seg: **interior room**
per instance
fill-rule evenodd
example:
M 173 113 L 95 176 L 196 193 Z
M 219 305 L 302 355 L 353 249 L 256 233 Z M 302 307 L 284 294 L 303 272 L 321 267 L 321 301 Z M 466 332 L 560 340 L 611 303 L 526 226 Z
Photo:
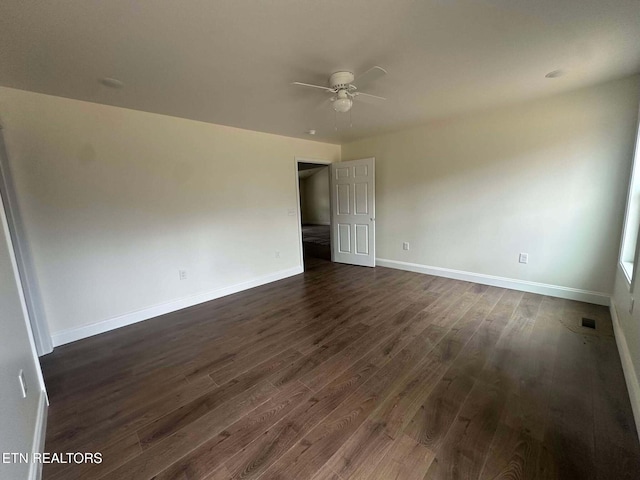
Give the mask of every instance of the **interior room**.
M 169 1 L 52 2 L 4 0 L 0 10 L 0 480 L 229 480 L 638 479 L 640 468 L 640 321 L 638 257 L 640 220 L 640 3 L 636 0 L 477 0 Z
M 299 194 L 304 265 L 307 266 L 312 257 L 331 261 L 330 207 L 329 178 L 329 166 L 324 164 L 302 162 L 298 162 Z

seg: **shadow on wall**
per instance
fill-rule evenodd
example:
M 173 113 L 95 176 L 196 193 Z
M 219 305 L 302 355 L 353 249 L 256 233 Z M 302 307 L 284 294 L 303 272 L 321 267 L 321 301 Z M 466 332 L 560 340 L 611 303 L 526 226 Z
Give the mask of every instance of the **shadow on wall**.
M 312 225 L 328 225 L 330 222 L 330 203 L 329 180 L 329 166 L 323 166 L 308 176 L 300 177 L 300 195 L 302 223 Z
M 118 318 L 156 306 L 301 269 L 297 220 L 287 212 L 295 209 L 297 201 L 292 160 L 297 156 L 335 161 L 340 159 L 340 146 L 251 131 L 0 87 L 0 102 L 10 160 L 14 173 L 17 193 L 52 334 Z M 187 279 L 181 280 L 179 271 L 187 271 Z
M 341 147 L 343 160 L 376 156 L 377 250 L 381 258 L 609 293 L 613 286 L 637 116 L 639 76 L 621 80 L 552 97 L 352 142 Z M 525 268 L 517 262 L 518 252 L 529 252 L 531 261 Z M 409 252 L 402 251 L 402 241 L 412 242 Z

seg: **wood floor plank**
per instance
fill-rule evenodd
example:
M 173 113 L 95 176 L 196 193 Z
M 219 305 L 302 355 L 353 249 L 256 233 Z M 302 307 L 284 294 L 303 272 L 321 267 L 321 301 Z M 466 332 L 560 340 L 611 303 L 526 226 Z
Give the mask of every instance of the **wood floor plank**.
M 224 466 L 222 466 L 210 475 L 206 477 L 206 480 L 230 480 L 231 478 L 230 474 Z
M 424 358 L 417 368 L 413 369 L 402 384 L 384 400 L 370 416 L 367 422 L 357 430 L 353 437 L 344 443 L 328 464 L 335 472 L 344 477 L 365 478 L 373 473 L 373 464 L 369 459 L 380 457 L 407 424 L 420 404 L 428 395 L 433 386 L 459 354 L 482 322 L 490 312 L 503 294 L 502 289 L 492 288 L 475 289 L 473 296 L 478 307 L 466 301 L 464 310 L 451 308 L 446 315 L 439 315 L 438 319 L 449 318 L 448 323 L 441 323 L 440 327 L 449 328 L 448 332 Z
M 371 459 L 378 459 L 384 456 L 395 440 L 386 433 L 386 422 L 369 416 L 341 446 L 333 456 L 325 463 L 342 478 L 366 479 L 372 477 L 377 464 Z
M 447 327 L 448 326 L 462 316 L 472 305 L 476 303 L 480 295 L 486 291 L 489 287 L 482 285 L 472 285 L 466 291 L 457 297 L 452 307 L 441 313 L 434 318 L 433 323 L 436 325 Z
M 445 438 L 424 478 L 437 480 L 452 479 L 476 479 L 480 474 L 486 454 L 497 427 L 501 413 L 506 401 L 506 396 L 503 390 L 498 386 L 477 382 L 468 397 Z
M 147 480 L 151 479 L 246 480 L 315 480 L 452 478 L 469 479 L 632 479 L 640 468 L 640 449 L 607 307 L 598 306 L 381 267 L 370 269 L 306 258 L 305 273 L 68 345 L 41 359 L 51 401 L 45 450 L 52 452 L 101 451 L 106 461 L 99 465 L 46 465 L 44 480 Z M 596 320 L 595 331 L 581 326 L 582 316 Z
M 184 382 L 179 388 L 167 389 L 164 395 L 159 395 L 154 392 L 148 392 L 144 399 L 140 399 L 135 407 L 125 408 L 121 406 L 106 419 L 101 421 L 99 416 L 92 422 L 84 416 L 79 416 L 75 423 L 71 420 L 67 421 L 68 430 L 59 435 L 48 433 L 47 441 L 49 445 L 53 445 L 60 451 L 75 451 L 81 448 L 99 451 L 110 446 L 111 444 L 132 433 L 174 410 L 206 394 L 216 388 L 214 383 L 205 378 L 193 383 Z M 87 415 L 91 411 L 87 409 Z
M 142 448 L 147 449 L 162 439 L 176 432 L 190 423 L 197 421 L 203 416 L 214 410 L 224 403 L 240 395 L 254 386 L 266 380 L 281 367 L 301 357 L 300 353 L 294 350 L 287 350 L 276 357 L 264 362 L 254 369 L 205 394 L 160 418 L 142 428 L 138 432 Z
M 440 445 L 472 388 L 479 373 L 489 359 L 489 355 L 509 321 L 512 317 L 522 297 L 522 292 L 506 291 L 496 305 L 487 315 L 480 327 L 472 337 L 468 345 L 455 362 L 439 381 L 433 383 L 433 390 L 417 410 L 414 416 L 406 426 L 405 432 L 414 439 L 434 451 L 438 450 Z
M 249 335 L 253 330 L 228 331 L 222 348 L 214 349 L 215 355 L 210 361 L 204 361 L 200 358 L 190 361 L 185 372 L 188 378 L 211 374 L 232 362 L 236 362 L 247 357 L 249 351 L 255 352 L 254 346 L 258 343 L 263 352 L 270 346 L 269 339 L 273 342 L 290 342 L 289 338 L 281 334 L 286 331 L 290 337 L 294 337 L 309 328 L 309 320 L 318 327 L 322 327 L 323 321 L 329 319 L 335 319 L 336 312 L 344 316 L 345 308 L 354 303 L 362 301 L 362 295 L 345 296 L 326 309 L 326 292 L 323 300 L 322 292 L 317 292 L 306 302 L 290 305 L 286 301 L 286 306 L 278 309 L 273 309 L 259 315 L 257 321 L 250 321 L 257 329 L 257 336 Z M 358 291 L 355 287 L 351 286 L 344 289 L 345 293 Z M 351 276 L 347 275 L 345 279 L 338 279 L 337 286 L 349 280 Z M 223 382 L 232 377 L 215 380 Z
M 391 447 L 376 465 L 368 480 L 422 480 L 435 457 L 433 452 L 407 435 L 400 435 L 394 441 Z
M 640 472 L 640 457 L 634 454 L 640 447 L 631 409 L 627 400 L 628 394 L 617 350 L 615 339 L 610 328 L 602 328 L 596 337 L 591 337 L 593 341 L 587 343 L 592 370 L 594 399 L 594 442 L 596 470 L 596 479 L 601 480 L 610 478 L 631 479 Z M 609 318 L 602 316 L 598 324 L 598 329 L 611 323 Z M 593 311 L 588 311 L 587 316 L 599 318 Z
M 216 382 L 223 383 L 250 367 L 283 349 L 288 348 L 293 344 L 313 335 L 327 330 L 324 323 L 325 317 L 315 318 L 311 325 L 301 322 L 291 324 L 283 322 L 274 331 L 263 331 L 263 335 L 251 340 L 244 336 L 233 338 L 231 342 L 211 360 L 205 363 L 199 360 L 192 362 L 193 366 L 189 366 L 186 375 L 188 379 L 207 375 L 212 377 Z M 226 376 L 218 372 L 222 370 L 228 372 Z M 338 328 L 339 324 L 335 324 L 333 328 Z
M 519 429 L 539 440 L 543 440 L 544 428 L 548 411 L 549 395 L 560 335 L 563 327 L 561 321 L 563 309 L 563 300 L 545 297 L 542 303 L 532 331 L 528 345 L 521 351 L 520 356 L 523 360 L 518 366 L 519 374 L 519 379 L 510 399 L 506 413 L 505 423 L 513 428 Z
M 401 385 L 412 370 L 437 344 L 446 333 L 446 328 L 430 325 L 406 347 L 398 353 L 358 390 L 293 447 L 277 462 L 264 473 L 261 479 L 292 478 L 309 478 L 326 462 L 331 458 L 345 441 L 349 438 L 384 399 L 392 392 Z
M 217 435 L 199 446 L 187 455 L 177 461 L 160 473 L 154 476 L 154 480 L 168 480 L 178 478 L 185 473 L 188 478 L 205 478 L 223 465 L 225 461 L 232 457 L 249 444 L 273 424 L 286 415 L 309 397 L 311 392 L 298 381 L 289 385 L 283 390 L 239 420 L 232 424 Z
M 227 335 L 233 334 L 232 330 L 225 331 L 226 326 L 237 326 L 241 328 L 252 323 L 261 323 L 264 319 L 255 315 L 256 308 L 267 312 L 276 308 L 284 311 L 297 301 L 304 304 L 312 298 L 318 298 L 327 294 L 320 289 L 310 296 L 303 285 L 312 282 L 305 282 L 286 289 L 286 308 L 282 309 L 282 302 L 278 301 L 280 296 L 271 294 L 277 287 L 267 285 L 253 289 L 252 294 L 244 292 L 234 295 L 235 301 L 229 301 L 228 297 L 163 316 L 150 321 L 159 335 L 144 339 L 144 348 L 139 348 L 133 351 L 127 351 L 127 355 L 119 355 L 121 352 L 136 346 L 136 336 L 130 334 L 140 332 L 145 326 L 133 325 L 123 331 L 119 330 L 108 333 L 109 337 L 120 341 L 115 345 L 105 345 L 95 338 L 86 339 L 82 344 L 91 347 L 92 355 L 88 356 L 72 344 L 57 349 L 53 354 L 44 358 L 44 363 L 48 358 L 64 357 L 58 364 L 64 367 L 61 371 L 68 377 L 76 368 L 88 373 L 88 368 L 81 369 L 88 362 L 95 364 L 101 360 L 100 352 L 111 357 L 115 364 L 132 359 L 137 366 L 136 355 L 148 356 L 152 344 L 159 343 L 161 348 L 166 341 L 161 333 L 165 332 L 171 336 L 172 331 L 187 322 L 193 327 L 200 327 L 204 323 L 211 325 L 212 315 L 216 315 L 214 337 L 221 337 L 220 333 Z M 327 288 L 345 281 L 348 282 L 357 271 L 333 278 L 329 277 L 316 286 Z M 179 339 L 195 340 L 201 339 L 208 344 L 211 335 L 201 336 L 190 335 L 187 330 Z M 50 377 L 51 393 L 55 393 L 55 381 L 56 377 L 55 372 Z M 280 285 L 291 285 L 290 279 L 281 281 Z M 261 304 L 253 299 L 263 296 L 264 300 Z M 100 377 L 101 371 L 94 371 L 94 377 Z M 296 289 L 303 295 L 296 299 Z M 231 307 L 228 315 L 219 317 Z M 246 322 L 238 322 L 234 320 L 243 320 L 250 315 Z M 73 384 L 82 385 L 82 382 L 72 381 Z M 72 391 L 65 388 L 65 392 Z M 222 308 L 218 307 L 222 303 Z
M 569 478 L 594 479 L 596 474 L 594 459 L 595 452 L 594 429 L 593 381 L 589 361 L 589 348 L 586 344 L 594 339 L 590 336 L 577 334 L 566 328 L 560 331 L 558 341 L 558 352 L 554 368 L 551 391 L 549 397 L 549 413 L 545 427 L 543 446 L 548 453 L 540 458 L 548 464 L 539 466 L 540 470 L 557 472 L 558 478 Z
M 323 467 L 313 476 L 312 480 L 342 480 L 340 476 L 327 467 Z
M 74 344 L 66 345 L 52 354 L 54 358 L 62 352 L 72 351 L 64 360 L 68 367 L 63 371 L 69 382 L 86 391 L 86 379 L 103 383 L 102 371 L 95 372 L 93 376 L 89 376 L 90 369 L 84 368 L 88 363 L 94 365 L 102 359 L 100 352 L 102 349 L 104 355 L 109 355 L 113 366 L 140 366 L 140 357 L 149 359 L 150 363 L 159 359 L 150 353 L 156 352 L 162 355 L 166 341 L 163 332 L 171 335 L 174 330 L 187 321 L 192 328 L 205 322 L 210 325 L 212 312 L 219 312 L 218 307 L 209 308 L 201 320 L 198 314 L 203 307 L 199 305 L 188 309 L 163 316 L 151 321 L 159 332 L 155 337 L 144 339 L 144 347 L 131 351 L 132 347 L 138 346 L 134 336 L 131 340 L 118 330 L 110 333 L 110 337 L 116 337 L 121 341 L 118 345 L 107 348 L 101 345 L 92 349 L 93 355 L 74 355 Z M 272 321 L 276 327 L 285 315 L 300 308 L 307 308 L 307 303 L 316 298 L 317 309 L 322 307 L 322 302 L 317 301 L 322 296 L 322 292 L 318 292 L 313 295 L 301 298 L 298 302 L 291 300 L 290 295 L 296 292 L 287 292 L 287 302 L 285 307 L 272 296 L 268 296 L 269 305 L 256 316 L 255 311 L 247 306 L 263 306 L 250 301 L 241 306 L 247 310 L 239 317 L 237 313 L 240 307 L 230 311 L 231 315 L 216 319 L 213 335 L 201 336 L 190 335 L 189 331 L 178 338 L 179 342 L 187 341 L 192 348 L 198 339 L 211 347 L 211 339 L 215 342 L 225 342 L 228 337 L 247 331 L 247 325 L 262 328 L 265 321 Z M 139 325 L 133 325 L 126 328 L 126 332 L 135 331 L 143 327 Z M 249 315 L 252 317 L 245 322 L 233 322 L 237 318 L 243 318 Z M 64 394 L 73 394 L 73 388 L 64 388 Z M 92 344 L 96 341 L 93 337 L 82 343 Z M 57 377 L 54 373 L 51 379 L 55 388 Z M 83 374 L 86 378 L 73 377 L 74 373 Z M 117 355 L 128 348 L 127 355 Z M 224 302 L 224 298 L 214 303 Z M 263 290 L 262 286 L 255 290 Z M 238 296 L 243 296 L 243 292 Z
M 496 345 L 487 364 L 480 374 L 480 378 L 487 383 L 498 385 L 506 392 L 513 390 L 518 384 L 520 380 L 520 367 L 525 363 L 525 358 L 522 353 L 527 350 L 530 340 L 530 334 L 533 328 L 543 297 L 535 294 L 525 293 L 516 310 L 514 316 Z
M 370 330 L 354 345 L 321 364 L 301 377 L 300 381 L 309 387 L 312 391 L 316 391 L 356 362 L 369 351 L 382 343 L 401 327 L 405 325 L 433 302 L 418 302 L 409 303 L 406 307 L 399 310 L 391 309 L 384 316 L 378 317 L 381 321 L 380 325 L 374 324 L 376 328 Z M 413 325 L 419 325 L 416 321 Z
M 297 330 L 288 334 L 274 342 L 268 342 L 263 346 L 253 350 L 251 355 L 245 355 L 225 363 L 218 368 L 213 368 L 210 363 L 203 371 L 210 370 L 212 371 L 207 375 L 218 384 L 223 384 L 253 368 L 261 363 L 270 359 L 298 344 L 306 338 L 310 339 L 324 338 L 338 328 L 338 325 L 334 324 L 328 327 L 316 324 L 311 326 L 303 331 Z M 197 377 L 196 374 L 190 378 Z
M 99 451 L 102 455 L 102 463 L 86 463 L 78 465 L 72 465 L 56 463 L 44 464 L 44 477 L 53 480 L 81 480 L 89 478 L 99 478 L 136 457 L 142 452 L 137 435 L 135 433 L 122 438 L 117 442 Z
M 374 374 L 379 370 L 371 360 L 381 355 L 380 351 L 371 353 L 311 397 L 307 403 L 301 406 L 286 419 L 269 431 L 265 435 L 228 463 L 228 469 L 234 473 L 234 478 L 254 478 L 275 461 L 346 399 Z
M 233 478 L 247 480 L 257 478 L 271 465 L 283 455 L 307 433 L 334 410 L 378 369 L 369 363 L 363 363 L 359 369 L 355 368 L 346 372 L 327 386 L 312 396 L 285 418 L 267 430 L 251 444 L 245 447 L 225 464 L 231 473 Z
M 93 413 L 85 411 L 78 411 L 77 407 L 72 406 L 63 398 L 55 398 L 55 406 L 61 406 L 51 412 L 51 419 L 55 422 L 53 427 L 48 433 L 51 439 L 56 441 L 60 438 L 73 437 L 80 434 L 83 427 L 89 427 L 99 421 L 107 420 L 114 415 L 115 405 L 121 408 L 125 406 L 139 405 L 152 398 L 184 388 L 188 383 L 180 372 L 170 368 L 163 371 L 149 372 L 137 385 L 134 378 L 117 381 L 113 379 L 104 380 L 113 388 L 102 389 L 103 397 L 99 396 L 97 392 L 85 395 L 78 393 L 86 402 L 90 402 L 94 407 Z
M 342 307 L 342 309 L 325 311 L 323 316 L 315 319 L 312 323 L 279 338 L 272 343 L 268 343 L 259 349 L 243 355 L 237 356 L 217 368 L 207 367 L 210 371 L 209 376 L 218 383 L 224 383 L 240 373 L 284 349 L 293 347 L 304 354 L 309 354 L 329 339 L 338 335 L 350 326 L 357 323 L 356 316 L 348 314 L 349 310 Z
M 540 475 L 538 461 L 541 454 L 541 443 L 548 414 L 549 395 L 551 379 L 556 356 L 558 335 L 562 329 L 561 316 L 563 302 L 545 297 L 541 304 L 527 345 L 519 354 L 518 368 L 519 380 L 509 394 L 506 405 L 485 461 L 485 465 L 480 478 L 489 479 L 504 477 L 523 478 L 534 478 Z M 514 322 L 520 320 L 515 317 Z
M 529 403 L 524 398 L 529 391 L 526 382 L 531 376 L 524 373 L 527 369 L 527 361 L 532 348 L 531 336 L 534 326 L 542 323 L 538 315 L 543 297 L 525 294 L 522 299 L 494 349 L 494 354 L 482 371 L 481 377 L 486 381 L 491 382 L 492 387 L 499 389 L 499 396 L 507 399 L 505 409 L 497 426 L 485 459 L 481 478 L 494 478 L 501 475 L 517 478 L 535 478 L 539 451 L 539 442 L 529 436 L 529 430 L 522 424 L 529 419 L 522 414 L 521 403 Z M 545 402 L 540 407 L 539 421 L 544 423 Z M 509 419 L 515 428 L 508 427 Z
M 495 434 L 487 455 L 480 478 L 484 480 L 492 480 L 498 478 L 529 479 L 538 478 L 538 459 L 540 455 L 540 442 L 522 430 L 512 428 L 503 423 L 500 423 Z
M 133 459 L 102 477 L 109 480 L 143 480 L 151 478 L 161 472 L 208 440 L 216 436 L 227 427 L 242 418 L 277 394 L 277 389 L 267 382 L 263 382 L 246 392 L 241 398 L 228 401 L 198 420 L 187 425 L 178 432 L 160 441 L 137 456 Z
M 271 381 L 277 388 L 300 378 L 314 369 L 361 338 L 371 327 L 363 324 L 357 324 L 349 327 L 346 331 L 341 331 L 337 333 L 336 338 L 331 337 L 325 342 L 317 348 L 313 350 L 308 354 L 292 363 L 285 368 L 280 370 L 277 374 L 271 377 Z
M 255 478 L 274 462 L 339 405 L 346 398 L 377 371 L 417 335 L 406 335 L 406 329 L 402 328 L 381 344 L 379 348 L 371 351 L 353 366 L 348 369 L 314 395 L 307 404 L 300 407 L 287 418 L 271 429 L 261 438 L 245 449 L 227 464 L 234 477 L 244 479 Z M 389 324 L 401 328 L 420 314 L 420 305 L 407 308 L 392 317 Z M 438 326 L 434 331 L 427 330 L 428 322 L 410 324 L 414 326 L 419 325 L 424 333 L 424 338 L 428 345 L 435 343 L 436 335 L 442 335 L 443 329 Z
M 449 331 L 432 350 L 428 353 L 423 362 L 420 369 L 416 369 L 408 378 L 407 385 L 398 391 L 383 404 L 375 414 L 375 419 L 384 420 L 386 425 L 385 432 L 394 439 L 408 425 L 416 411 L 448 369 L 453 365 L 461 354 L 466 350 L 471 339 L 476 337 L 476 333 L 496 306 L 504 294 L 502 289 L 490 287 L 478 291 L 483 293 L 476 298 L 476 303 L 463 312 L 457 311 L 461 315 L 458 319 L 451 317 L 448 325 Z

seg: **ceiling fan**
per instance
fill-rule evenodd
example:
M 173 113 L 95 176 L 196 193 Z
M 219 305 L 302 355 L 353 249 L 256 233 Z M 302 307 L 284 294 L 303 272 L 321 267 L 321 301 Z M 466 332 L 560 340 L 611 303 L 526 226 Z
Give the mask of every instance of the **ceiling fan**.
M 353 100 L 359 96 L 367 97 L 379 100 L 386 100 L 386 98 L 358 91 L 360 87 L 381 77 L 387 74 L 386 70 L 378 66 L 374 66 L 356 78 L 352 72 L 346 71 L 341 71 L 333 73 L 329 78 L 329 86 L 324 86 L 311 84 L 300 82 L 294 82 L 291 84 L 305 87 L 309 87 L 323 90 L 334 95 L 330 100 L 332 104 L 334 111 L 341 113 L 347 112 L 352 109 Z

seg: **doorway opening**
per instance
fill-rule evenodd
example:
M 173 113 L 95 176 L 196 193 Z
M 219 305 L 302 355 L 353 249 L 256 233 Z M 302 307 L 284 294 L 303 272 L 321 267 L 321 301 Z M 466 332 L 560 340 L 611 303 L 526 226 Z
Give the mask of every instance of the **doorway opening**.
M 330 203 L 329 168 L 328 163 L 311 160 L 297 160 L 297 168 L 299 195 L 301 236 L 303 264 L 305 268 L 320 261 L 331 261 L 331 210 Z

